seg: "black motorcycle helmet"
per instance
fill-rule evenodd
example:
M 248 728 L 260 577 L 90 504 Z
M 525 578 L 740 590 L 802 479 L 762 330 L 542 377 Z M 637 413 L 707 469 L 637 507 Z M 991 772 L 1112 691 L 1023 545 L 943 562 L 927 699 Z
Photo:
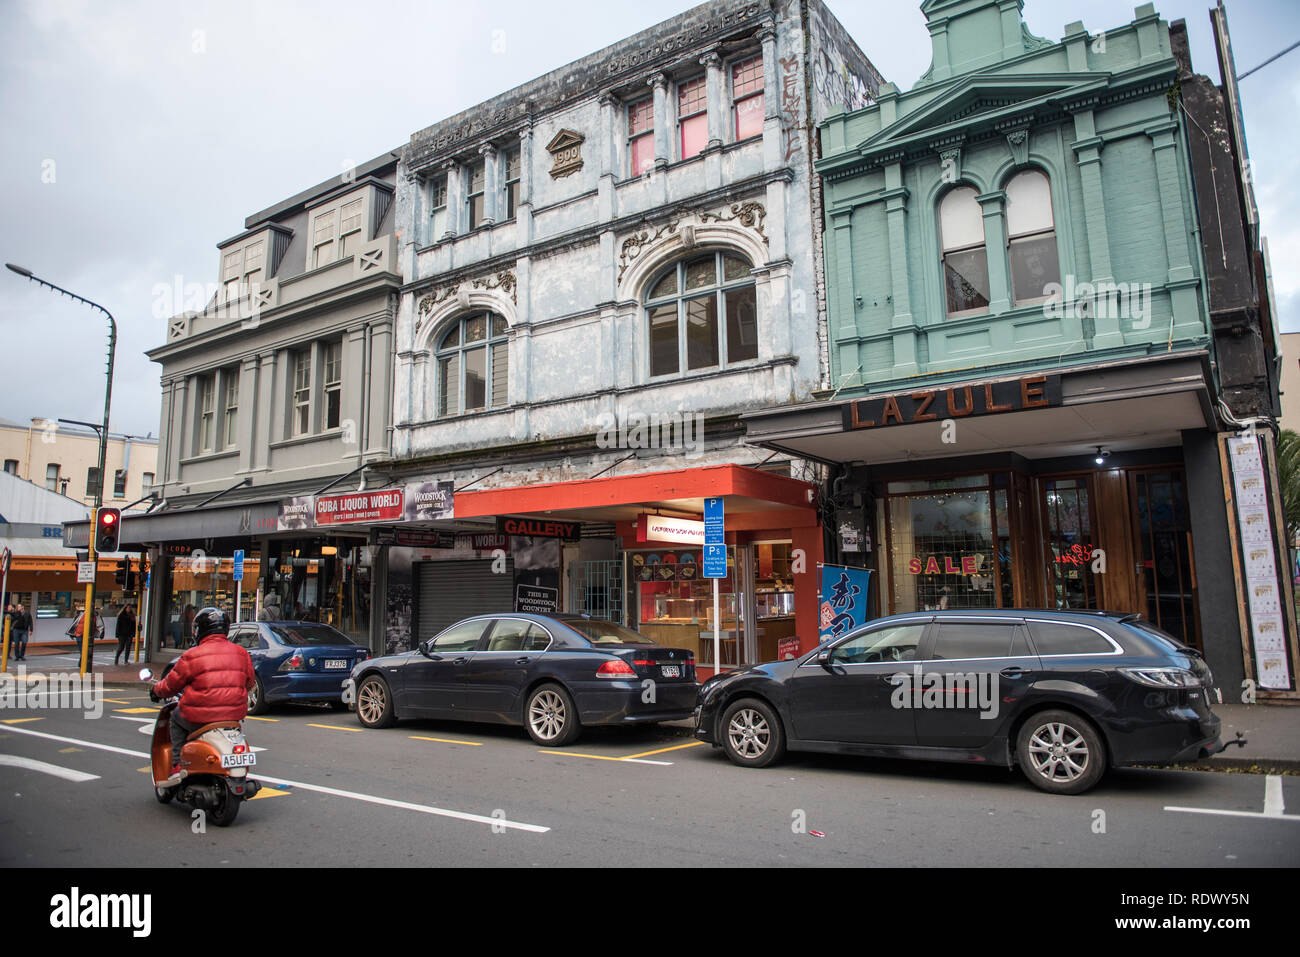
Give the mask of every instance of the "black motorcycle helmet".
M 230 618 L 226 612 L 216 607 L 205 607 L 196 614 L 193 620 L 193 625 L 195 638 L 200 640 L 210 635 L 216 634 L 227 635 L 229 630 Z

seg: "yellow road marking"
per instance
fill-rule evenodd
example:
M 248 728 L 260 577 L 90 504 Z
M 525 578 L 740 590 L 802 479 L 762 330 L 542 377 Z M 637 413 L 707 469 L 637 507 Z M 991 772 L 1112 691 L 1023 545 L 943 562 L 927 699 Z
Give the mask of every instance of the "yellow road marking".
M 561 752 L 548 749 L 539 749 L 539 753 L 548 754 L 559 756 L 569 756 L 599 760 L 616 761 L 620 761 L 624 759 L 617 757 L 603 756 L 577 753 L 575 752 Z
M 14 724 L 43 720 L 43 717 L 26 717 L 28 718 L 8 719 L 0 723 L 9 724 Z
M 69 748 L 59 749 L 59 753 L 72 753 L 81 751 L 82 749 L 75 747 L 67 747 Z
M 117 713 L 132 714 L 155 713 L 160 709 L 155 707 L 139 707 L 133 708 L 114 709 Z
M 413 739 L 431 741 L 443 743 L 460 744 L 470 746 L 484 746 L 479 742 L 473 742 L 461 740 L 439 738 L 423 736 L 408 736 Z
M 152 766 L 145 766 L 147 767 L 138 768 L 137 771 L 145 773 L 152 773 Z
M 313 727 L 336 730 L 340 730 L 354 732 L 362 731 L 364 729 L 358 728 L 353 728 L 338 726 L 333 726 L 318 724 L 308 724 L 309 727 Z
M 105 703 L 122 704 L 127 704 L 131 702 L 125 700 L 105 698 L 101 700 Z
M 703 741 L 693 741 L 688 743 L 644 752 L 628 756 L 619 760 L 627 760 L 646 757 L 671 751 L 703 745 Z
M 274 719 L 254 716 L 248 715 L 244 720 L 254 720 L 272 722 L 276 722 L 281 719 Z
M 249 800 L 254 800 L 268 797 L 289 796 L 291 792 L 289 791 L 263 786 L 261 790 Z

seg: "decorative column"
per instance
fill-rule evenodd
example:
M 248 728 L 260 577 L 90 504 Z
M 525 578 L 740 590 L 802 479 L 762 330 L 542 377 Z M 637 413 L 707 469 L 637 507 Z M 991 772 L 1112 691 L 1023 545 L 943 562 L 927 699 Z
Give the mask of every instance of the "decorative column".
M 984 237 L 989 284 L 989 314 L 995 316 L 1010 310 L 1010 280 L 1006 253 L 1007 245 L 1007 234 L 1003 212 L 1006 199 L 1006 191 L 996 190 L 988 193 L 977 195 L 976 199 L 982 210 Z
M 257 423 L 256 410 L 260 393 L 258 378 L 259 364 L 257 356 L 250 356 L 243 359 L 240 364 L 239 383 L 239 405 L 237 413 L 237 440 L 239 452 L 239 473 L 251 471 L 255 466 L 254 455 L 255 443 L 264 437 L 257 434 Z
M 252 468 L 265 471 L 269 466 L 269 443 L 283 437 L 275 433 L 277 384 L 281 392 L 284 384 L 282 379 L 278 384 L 275 376 L 277 357 L 275 351 L 258 356 L 259 365 L 256 416 L 256 443 Z M 283 415 L 278 418 L 282 431 Z
M 670 148 L 667 101 L 667 77 L 662 73 L 656 73 L 646 82 L 653 87 L 654 105 L 655 170 L 664 170 L 669 163 Z
M 447 226 L 443 235 L 438 237 L 439 241 L 452 239 L 462 232 L 463 217 L 467 215 L 465 209 L 466 197 L 464 183 L 463 167 L 456 160 L 449 160 L 441 167 L 446 176 L 447 200 Z
M 908 285 L 906 216 L 909 192 L 902 182 L 902 165 L 898 161 L 885 165 L 885 189 L 883 194 L 888 232 L 891 290 L 893 309 L 890 321 L 894 351 L 893 376 L 899 377 L 917 374 L 915 321 L 911 311 Z
M 481 146 L 478 151 L 483 158 L 484 164 L 484 217 L 480 225 L 491 226 L 499 220 L 499 198 L 498 154 L 497 147 L 493 144 L 489 143 Z
M 1079 103 L 1066 105 L 1074 114 L 1076 141 L 1071 144 L 1080 173 L 1088 248 L 1091 267 L 1091 282 L 1094 287 L 1114 283 L 1109 245 L 1107 218 L 1101 172 L 1101 154 L 1104 142 L 1095 132 L 1094 98 Z M 1098 310 L 1095 297 L 1089 309 L 1095 320 L 1093 348 L 1098 350 L 1122 346 L 1124 341 L 1114 309 Z
M 726 114 L 724 99 L 722 59 L 716 50 L 711 50 L 699 58 L 700 64 L 706 67 L 706 85 L 708 141 L 703 152 L 717 151 L 721 148 L 724 137 L 724 118 Z
M 1204 335 L 1206 331 L 1198 306 L 1196 292 L 1199 282 L 1192 263 L 1190 245 L 1184 217 L 1178 148 L 1180 126 L 1176 120 L 1170 119 L 1147 127 L 1146 132 L 1151 141 L 1156 170 L 1167 263 L 1166 288 L 1169 292 L 1175 338 L 1192 338 Z M 1150 312 L 1141 328 L 1141 318 L 1134 323 L 1133 329 L 1150 328 Z M 1146 310 L 1151 308 L 1150 296 L 1144 296 Z M 1134 294 L 1130 288 L 1130 302 Z
M 600 113 L 599 130 L 600 134 L 597 153 L 598 187 L 597 222 L 608 222 L 614 218 L 614 185 L 616 170 L 623 168 L 618 159 L 619 152 L 615 116 L 619 101 L 608 91 L 598 97 Z
M 520 168 L 519 201 L 516 213 L 517 247 L 522 248 L 530 244 L 533 236 L 532 195 L 533 178 L 532 173 L 532 153 L 533 133 L 531 122 L 519 131 Z

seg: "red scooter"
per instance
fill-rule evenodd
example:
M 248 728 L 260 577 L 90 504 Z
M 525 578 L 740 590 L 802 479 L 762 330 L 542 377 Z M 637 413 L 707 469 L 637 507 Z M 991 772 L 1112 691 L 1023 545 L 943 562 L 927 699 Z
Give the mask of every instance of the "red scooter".
M 256 764 L 256 757 L 244 736 L 241 721 L 222 721 L 203 725 L 190 734 L 181 751 L 178 774 L 170 774 L 174 765 L 170 732 L 171 718 L 177 707 L 178 698 L 167 699 L 158 713 L 151 745 L 152 771 L 157 800 L 165 805 L 174 799 L 207 812 L 217 826 L 227 826 L 235 821 L 241 802 L 251 798 L 260 791 L 262 785 L 248 776 L 248 769 Z M 141 681 L 154 677 L 148 668 L 140 672 Z

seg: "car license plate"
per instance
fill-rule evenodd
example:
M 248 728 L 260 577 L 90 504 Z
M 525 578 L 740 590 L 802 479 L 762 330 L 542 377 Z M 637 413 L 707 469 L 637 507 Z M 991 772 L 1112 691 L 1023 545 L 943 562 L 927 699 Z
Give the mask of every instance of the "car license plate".
M 348 663 L 346 659 L 327 659 L 324 663 L 325 670 L 342 670 L 347 669 Z
M 666 678 L 675 678 L 680 677 L 680 667 L 676 665 L 664 665 L 662 668 L 662 676 Z
M 243 753 L 222 755 L 222 768 L 231 768 L 252 766 L 256 764 L 256 757 L 254 753 L 248 752 Z

